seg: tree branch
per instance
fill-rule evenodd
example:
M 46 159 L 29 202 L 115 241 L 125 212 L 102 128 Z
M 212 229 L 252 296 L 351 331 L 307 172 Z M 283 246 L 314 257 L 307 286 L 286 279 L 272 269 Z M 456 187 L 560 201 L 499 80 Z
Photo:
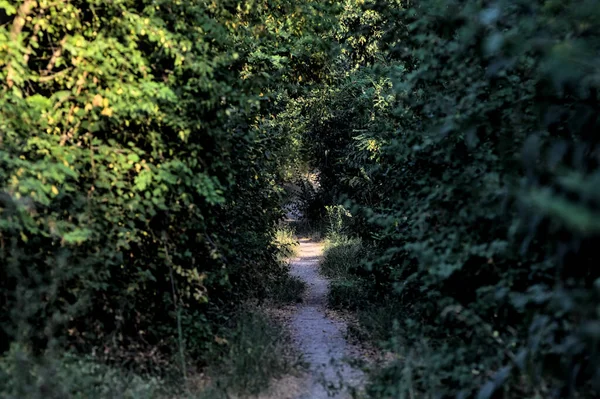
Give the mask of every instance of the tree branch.
M 17 41 L 19 35 L 22 31 L 26 21 L 27 16 L 31 13 L 32 9 L 36 3 L 34 0 L 25 0 L 23 4 L 19 7 L 17 11 L 17 15 L 14 20 L 11 29 L 10 34 L 10 38 L 12 42 Z M 13 69 L 9 60 L 7 64 L 7 74 L 6 79 L 7 85 L 10 89 L 13 85 Z
M 11 29 L 10 37 L 12 41 L 16 41 L 24 26 L 26 21 L 26 18 L 30 13 L 32 9 L 35 4 L 35 0 L 25 0 L 23 4 L 19 8 Z

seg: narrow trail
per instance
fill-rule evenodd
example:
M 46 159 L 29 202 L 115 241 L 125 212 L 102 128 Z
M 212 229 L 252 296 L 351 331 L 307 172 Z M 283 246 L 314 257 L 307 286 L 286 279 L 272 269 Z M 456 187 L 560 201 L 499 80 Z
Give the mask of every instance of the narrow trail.
M 292 337 L 304 355 L 304 359 L 309 363 L 309 385 L 305 391 L 298 399 L 349 398 L 350 394 L 346 389 L 329 395 L 325 386 L 340 386 L 340 382 L 345 386 L 358 386 L 363 374 L 350 366 L 343 360 L 352 355 L 350 346 L 345 339 L 346 323 L 328 318 L 325 312 L 328 288 L 328 280 L 319 274 L 319 263 L 322 257 L 323 244 L 307 239 L 300 239 L 299 255 L 291 262 L 291 273 L 306 282 L 307 288 L 303 302 L 297 305 L 291 320 Z

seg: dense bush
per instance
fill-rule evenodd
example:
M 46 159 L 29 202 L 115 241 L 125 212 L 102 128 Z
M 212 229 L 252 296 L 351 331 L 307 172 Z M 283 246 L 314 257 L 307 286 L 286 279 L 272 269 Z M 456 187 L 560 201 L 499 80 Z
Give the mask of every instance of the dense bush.
M 232 310 L 247 298 L 300 292 L 301 286 L 286 276 L 287 268 L 279 256 L 275 232 L 281 216 L 282 183 L 291 183 L 298 174 L 315 176 L 301 187 L 300 209 L 305 217 L 323 217 L 330 236 L 356 236 L 330 252 L 353 260 L 369 252 L 361 267 L 337 264 L 329 271 L 347 276 L 332 291 L 339 303 L 395 316 L 367 321 L 399 356 L 372 381 L 369 390 L 375 397 L 446 396 L 562 397 L 598 394 L 600 323 L 600 274 L 597 269 L 600 226 L 599 156 L 600 10 L 597 0 L 441 0 L 403 1 L 347 0 L 340 2 L 274 0 L 256 1 L 78 0 L 70 2 L 0 1 L 0 345 L 3 366 L 16 349 L 33 358 L 31 370 L 43 365 L 47 352 L 60 359 L 66 349 L 150 371 L 166 372 L 167 365 L 203 364 L 214 347 L 218 329 L 231 322 Z
M 353 213 L 352 231 L 375 249 L 356 276 L 374 286 L 382 307 L 394 302 L 399 327 L 389 340 L 390 347 L 402 355 L 373 381 L 370 390 L 375 397 L 410 397 L 417 392 L 432 398 L 447 395 L 466 397 L 566 397 L 577 394 L 590 397 L 598 393 L 598 344 L 600 340 L 598 246 L 600 193 L 598 189 L 599 66 L 600 36 L 597 21 L 600 9 L 596 1 L 430 1 L 416 2 L 347 1 L 336 35 L 342 49 L 328 82 L 291 106 L 290 114 L 300 112 L 313 165 L 319 168 L 323 198 L 347 204 Z M 428 350 L 406 353 L 412 345 L 426 346 Z M 413 358 L 423 352 L 423 363 Z
M 206 1 L 86 0 L 66 2 L 22 0 L 17 2 L 0 1 L 0 262 L 0 355 L 16 340 L 37 356 L 50 349 L 96 351 L 98 357 L 163 372 L 166 365 L 155 360 L 175 353 L 201 365 L 217 329 L 231 315 L 230 309 L 246 298 L 263 296 L 269 286 L 285 277 L 287 270 L 277 259 L 278 249 L 273 240 L 277 222 L 282 216 L 279 187 L 289 168 L 288 149 L 294 146 L 286 132 L 265 128 L 299 81 L 308 85 L 319 79 L 326 48 L 316 34 L 329 24 L 321 1 Z
M 157 398 L 166 396 L 166 388 L 158 378 L 152 377 L 143 377 L 121 369 L 104 365 L 92 356 L 85 357 L 70 355 L 64 355 L 56 359 L 45 357 L 41 362 L 34 356 L 26 350 L 15 345 L 0 361 L 0 396 L 4 399 L 32 398 L 41 399 L 84 398 L 107 398 L 132 399 Z

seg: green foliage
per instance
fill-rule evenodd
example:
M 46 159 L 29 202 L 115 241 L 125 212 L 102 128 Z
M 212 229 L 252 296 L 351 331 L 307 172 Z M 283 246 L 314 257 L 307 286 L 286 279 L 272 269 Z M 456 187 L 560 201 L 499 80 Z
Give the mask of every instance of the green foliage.
M 363 246 L 362 238 L 352 238 L 336 233 L 325 240 L 324 256 L 319 270 L 331 279 L 327 298 L 329 307 L 340 310 L 351 310 L 356 313 L 358 324 L 349 324 L 349 332 L 359 339 L 381 342 L 392 337 L 393 318 L 389 318 L 390 314 L 400 314 L 400 304 L 393 302 L 385 303 L 388 294 L 380 289 L 370 274 L 363 269 L 363 261 L 373 256 L 372 248 Z M 344 229 L 349 226 L 341 222 L 338 226 Z
M 283 304 L 297 303 L 302 301 L 303 295 L 306 288 L 306 283 L 298 277 L 287 274 L 272 282 L 268 288 L 267 297 L 270 300 L 276 305 Z
M 14 344 L 9 351 L 0 359 L 0 397 L 8 399 L 13 398 L 101 398 L 121 398 L 125 399 L 158 398 L 164 396 L 164 387 L 162 381 L 149 377 L 144 378 L 138 375 L 99 363 L 97 359 L 70 355 L 64 355 L 60 358 L 45 357 L 41 360 Z
M 362 242 L 361 238 L 351 238 L 337 233 L 332 237 L 328 238 L 325 243 L 324 253 L 324 257 L 319 270 L 325 275 L 332 278 L 342 278 L 347 277 L 350 272 L 355 271 L 361 266 L 361 257 L 364 253 Z
M 436 356 L 436 350 L 426 341 L 415 341 L 410 347 L 397 342 L 394 351 L 397 358 L 391 361 L 387 367 L 375 371 L 372 378 L 379 383 L 368 386 L 368 394 L 372 397 L 393 397 L 401 399 L 405 399 L 417 397 L 425 399 L 432 399 L 437 397 L 438 393 L 443 386 L 440 370 L 449 365 L 440 363 L 440 358 Z
M 304 142 L 319 176 L 324 204 L 342 204 L 352 212 L 351 232 L 372 248 L 355 274 L 370 286 L 369 302 L 380 308 L 391 302 L 400 304 L 389 316 L 397 319 L 400 327 L 389 340 L 410 348 L 425 339 L 429 343 L 422 362 L 397 344 L 389 346 L 403 357 L 371 382 L 374 397 L 448 396 L 488 398 L 495 397 L 566 397 L 577 394 L 591 398 L 598 393 L 598 280 L 598 209 L 600 198 L 597 194 L 599 103 L 597 71 L 600 30 L 595 22 L 600 10 L 596 1 L 437 1 L 417 2 L 346 1 L 335 36 L 341 49 L 329 79 L 290 106 L 304 128 Z M 334 286 L 334 295 L 351 299 L 354 282 Z
M 597 249 L 600 236 L 599 146 L 600 106 L 599 94 L 600 8 L 595 0 L 400 1 L 348 0 L 337 2 L 276 0 L 218 1 L 81 0 L 72 3 L 22 0 L 0 3 L 0 353 L 24 347 L 42 370 L 48 352 L 97 353 L 98 362 L 126 363 L 144 372 L 162 368 L 159 359 L 172 359 L 177 352 L 182 375 L 190 362 L 205 366 L 221 325 L 231 322 L 233 310 L 248 298 L 294 300 L 301 288 L 281 260 L 291 232 L 275 232 L 282 215 L 282 185 L 301 177 L 299 206 L 306 226 L 323 217 L 331 240 L 323 270 L 331 276 L 345 276 L 333 286 L 331 302 L 365 311 L 386 308 L 396 323 L 387 345 L 401 357 L 371 382 L 373 396 L 546 397 L 598 395 L 600 278 Z M 229 347 L 241 360 L 230 360 L 231 369 L 262 374 L 260 363 L 241 355 L 247 344 Z M 387 328 L 377 316 L 362 325 L 380 332 Z M 239 385 L 257 391 L 248 376 Z M 423 351 L 405 350 L 425 342 Z M 260 362 L 279 368 L 269 357 Z
M 213 378 L 211 390 L 206 393 L 210 397 L 229 397 L 230 393 L 257 394 L 266 388 L 273 379 L 294 371 L 301 363 L 299 358 L 290 349 L 289 338 L 284 330 L 265 315 L 259 312 L 246 312 L 236 316 L 234 327 L 228 330 L 225 336 L 219 339 L 222 344 L 222 353 L 218 356 L 219 362 L 208 372 Z
M 329 240 L 333 242 L 343 239 L 343 235 L 346 233 L 352 216 L 350 212 L 341 205 L 332 205 L 330 206 L 325 206 L 327 228 L 326 233 L 329 238 Z
M 328 294 L 327 298 L 328 302 L 328 306 L 334 309 L 346 309 L 355 310 L 368 299 L 363 294 L 360 286 L 354 281 L 350 279 L 340 279 L 330 282 Z
M 305 283 L 297 277 L 289 274 L 290 261 L 297 254 L 298 246 L 298 241 L 293 227 L 288 223 L 279 225 L 276 229 L 274 243 L 278 250 L 277 259 L 283 272 L 277 274 L 275 279 L 266 285 L 267 295 L 265 296 L 275 304 L 285 304 L 299 302 L 302 300 L 302 296 L 305 289 Z
M 361 256 L 365 253 L 361 238 L 354 238 L 350 237 L 346 234 L 350 228 L 352 215 L 344 206 L 340 205 L 325 206 L 325 215 L 326 236 L 323 259 L 320 265 L 320 272 L 329 278 L 338 279 L 343 279 L 348 277 L 351 273 L 356 271 L 361 266 Z M 330 290 L 330 294 L 333 295 L 334 290 Z M 343 290 L 343 284 L 339 288 Z
M 275 244 L 278 248 L 280 252 L 280 258 L 283 263 L 287 259 L 292 258 L 296 255 L 299 243 L 296 238 L 295 233 L 292 227 L 288 225 L 281 225 L 275 232 Z
M 163 367 L 150 354 L 172 357 L 177 353 L 184 377 L 187 362 L 204 365 L 218 327 L 242 301 L 252 297 L 265 298 L 272 283 L 298 288 L 278 259 L 279 250 L 274 241 L 276 225 L 281 218 L 280 185 L 288 177 L 297 143 L 285 130 L 270 129 L 280 109 L 298 89 L 298 81 L 309 86 L 321 78 L 329 47 L 320 34 L 331 25 L 328 2 L 275 0 L 261 2 L 207 1 L 87 0 L 68 2 L 22 0 L 0 3 L 0 262 L 0 354 L 17 341 L 42 358 L 47 348 L 98 353 L 99 359 L 154 372 Z

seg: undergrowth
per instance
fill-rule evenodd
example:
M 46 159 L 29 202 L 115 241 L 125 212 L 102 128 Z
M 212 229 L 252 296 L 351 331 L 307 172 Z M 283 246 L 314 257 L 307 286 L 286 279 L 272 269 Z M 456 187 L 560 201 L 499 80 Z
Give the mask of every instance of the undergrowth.
M 287 262 L 288 259 L 293 257 L 297 254 L 298 248 L 298 242 L 296 238 L 295 233 L 294 227 L 287 224 L 282 224 L 275 230 L 275 237 L 274 242 L 278 250 L 277 258 L 281 262 Z
M 316 241 L 321 241 L 326 234 L 325 233 L 326 230 L 325 225 L 322 221 L 318 221 L 305 219 L 290 221 L 289 226 L 294 229 L 297 237 L 306 238 Z
M 333 309 L 353 311 L 356 315 L 359 324 L 349 326 L 349 331 L 361 339 L 377 341 L 389 338 L 392 325 L 391 314 L 396 311 L 397 306 L 393 303 L 386 303 L 381 294 L 376 288 L 375 283 L 372 279 L 365 276 L 362 262 L 369 256 L 369 248 L 364 246 L 361 239 L 349 237 L 343 234 L 337 234 L 329 237 L 326 241 L 323 260 L 320 267 L 321 273 L 331 279 L 328 295 L 328 306 Z
M 166 387 L 164 382 L 160 378 L 149 376 L 142 376 L 118 367 L 104 364 L 92 356 L 80 356 L 69 354 L 36 356 L 27 349 L 14 343 L 10 350 L 0 358 L 0 397 L 4 399 L 19 399 L 23 398 L 34 399 L 93 398 L 135 399 L 164 397 Z
M 80 355 L 63 351 L 35 353 L 25 345 L 14 343 L 0 358 L 0 399 L 43 399 L 97 398 L 101 399 L 192 398 L 224 398 L 231 394 L 242 396 L 253 395 L 267 388 L 272 379 L 292 371 L 301 364 L 300 360 L 289 348 L 288 338 L 284 330 L 255 305 L 246 304 L 231 316 L 223 319 L 222 324 L 211 333 L 213 341 L 207 343 L 204 333 L 198 335 L 188 322 L 184 323 L 185 341 L 184 345 L 189 351 L 198 346 L 204 348 L 205 368 L 196 369 L 188 351 L 186 362 L 190 371 L 187 376 L 182 372 L 179 358 L 161 359 L 162 368 L 142 371 L 137 364 L 133 365 L 118 359 L 127 359 L 127 354 L 109 353 L 109 348 L 99 349 L 98 355 Z M 267 287 L 266 297 L 268 302 L 275 305 L 298 302 L 305 288 L 301 280 L 289 274 L 289 270 L 283 270 Z M 298 245 L 293 228 L 281 225 L 276 231 L 277 260 L 283 269 L 289 269 L 289 259 L 295 256 Z M 157 365 L 156 359 L 149 362 Z
M 276 280 L 267 286 L 268 293 L 267 294 L 268 300 L 275 305 L 287 304 L 301 301 L 302 295 L 305 289 L 305 283 L 297 277 L 290 275 L 289 270 L 290 266 L 289 261 L 297 255 L 299 244 L 296 235 L 295 227 L 287 223 L 279 226 L 275 233 L 275 238 L 274 242 L 278 250 L 276 257 L 278 262 L 285 272 L 278 274 Z
M 410 399 L 414 398 L 425 399 L 439 398 L 437 394 L 442 384 L 439 375 L 441 366 L 432 349 L 431 344 L 424 339 L 414 343 L 410 346 L 400 340 L 396 340 L 394 346 L 394 359 L 384 367 L 374 370 L 371 376 L 371 382 L 367 388 L 368 396 L 374 398 L 387 398 Z
M 392 355 L 393 359 L 386 362 L 385 367 L 376 364 L 366 369 L 369 376 L 366 393 L 369 397 L 376 398 L 388 397 L 401 398 L 432 398 L 440 385 L 438 368 L 434 366 L 444 359 L 434 359 L 431 347 L 433 341 L 424 337 L 414 342 L 414 337 L 421 337 L 424 332 L 414 321 L 415 317 L 410 308 L 392 293 L 378 289 L 376 277 L 367 271 L 366 262 L 372 254 L 373 249 L 365 245 L 360 238 L 347 235 L 345 223 L 332 222 L 331 216 L 333 212 L 329 211 L 329 232 L 326 240 L 323 260 L 320 269 L 323 274 L 331 279 L 328 295 L 328 306 L 334 310 L 350 311 L 354 314 L 353 321 L 348 326 L 348 333 L 361 341 L 375 344 L 381 351 Z M 341 213 L 337 210 L 334 215 Z M 403 317 L 410 315 L 414 317 Z
M 324 275 L 331 278 L 347 278 L 350 272 L 354 271 L 360 266 L 361 258 L 364 252 L 364 247 L 360 238 L 353 238 L 340 234 L 327 237 L 324 250 L 325 252 L 323 261 L 321 265 L 321 270 Z
M 303 293 L 306 287 L 305 283 L 299 278 L 295 276 L 287 275 L 276 280 L 269 288 L 269 300 L 275 305 L 294 303 L 301 302 Z
M 219 360 L 209 367 L 208 371 L 211 381 L 210 387 L 202 393 L 201 398 L 211 399 L 228 398 L 230 394 L 239 395 L 255 395 L 267 388 L 272 380 L 286 374 L 292 373 L 303 365 L 301 358 L 290 348 L 289 337 L 286 331 L 261 311 L 243 311 L 237 319 L 235 327 L 219 339 L 222 348 L 215 354 Z
M 172 374 L 160 376 L 149 373 L 141 374 L 133 372 L 124 365 L 109 365 L 98 357 L 69 354 L 56 355 L 46 354 L 36 355 L 26 348 L 16 344 L 0 358 L 0 399 L 69 399 L 73 398 L 116 399 L 175 399 L 201 398 L 206 399 L 230 398 L 232 394 L 242 398 L 257 394 L 268 388 L 271 381 L 285 374 L 293 373 L 303 366 L 302 360 L 291 348 L 287 332 L 259 308 L 239 310 L 221 329 L 210 346 L 208 366 L 202 371 L 191 372 L 187 381 Z
M 215 344 L 212 359 L 205 371 L 208 377 L 208 385 L 200 390 L 194 398 L 215 399 L 256 395 L 268 388 L 271 381 L 283 375 L 295 372 L 303 365 L 301 358 L 291 348 L 287 331 L 279 324 L 267 315 L 263 309 L 255 304 L 246 304 L 226 324 L 219 335 L 215 337 Z M 275 232 L 274 244 L 277 249 L 275 256 L 283 272 L 278 274 L 276 279 L 266 285 L 266 301 L 269 306 L 276 306 L 299 302 L 305 289 L 305 283 L 297 277 L 289 275 L 290 260 L 297 255 L 299 243 L 296 237 L 296 231 L 293 225 L 286 223 L 279 225 Z

